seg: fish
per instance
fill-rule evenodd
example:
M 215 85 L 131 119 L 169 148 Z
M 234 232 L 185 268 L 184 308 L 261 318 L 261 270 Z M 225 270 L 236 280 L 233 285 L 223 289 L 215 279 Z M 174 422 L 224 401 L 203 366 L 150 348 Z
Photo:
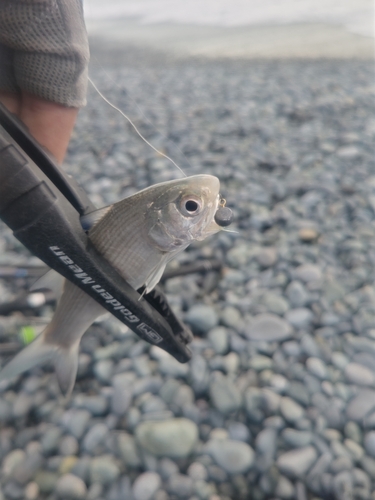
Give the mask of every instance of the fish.
M 81 217 L 81 225 L 87 232 L 89 239 L 97 250 L 135 290 L 145 286 L 145 293 L 150 292 L 159 281 L 167 264 L 194 241 L 200 241 L 222 229 L 214 220 L 220 201 L 220 182 L 216 176 L 201 174 L 157 184 L 144 189 L 112 205 L 97 210 Z M 95 320 L 108 312 L 81 289 L 51 269 L 34 289 L 44 287 L 57 290 L 62 284 L 63 290 L 52 319 L 45 329 L 35 340 L 12 359 L 0 372 L 0 381 L 17 375 L 36 366 L 49 362 L 53 364 L 62 395 L 69 396 L 73 389 L 77 374 L 80 342 L 84 333 Z

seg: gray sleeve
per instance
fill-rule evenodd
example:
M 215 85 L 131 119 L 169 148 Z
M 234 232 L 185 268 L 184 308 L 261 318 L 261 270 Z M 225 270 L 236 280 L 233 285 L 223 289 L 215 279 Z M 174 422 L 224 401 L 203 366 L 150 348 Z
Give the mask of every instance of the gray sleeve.
M 87 35 L 83 17 L 82 0 L 0 0 L 0 75 L 0 88 L 13 91 L 23 90 L 48 100 L 72 107 L 80 107 L 86 104 L 87 74 L 89 55 Z

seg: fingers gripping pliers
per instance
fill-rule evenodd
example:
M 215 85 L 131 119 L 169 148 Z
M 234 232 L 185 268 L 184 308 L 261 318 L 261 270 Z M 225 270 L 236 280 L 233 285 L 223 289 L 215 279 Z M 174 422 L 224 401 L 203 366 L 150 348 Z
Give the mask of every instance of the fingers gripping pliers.
M 55 270 L 84 291 L 143 339 L 162 348 L 181 362 L 186 362 L 192 357 L 187 345 L 192 339 L 192 332 L 174 314 L 161 290 L 157 287 L 140 300 L 142 290 L 135 291 L 101 255 L 94 248 L 80 222 L 80 217 L 97 209 L 79 185 L 59 167 L 16 117 L 0 104 L 0 217 L 11 229 L 18 240 L 51 268 Z

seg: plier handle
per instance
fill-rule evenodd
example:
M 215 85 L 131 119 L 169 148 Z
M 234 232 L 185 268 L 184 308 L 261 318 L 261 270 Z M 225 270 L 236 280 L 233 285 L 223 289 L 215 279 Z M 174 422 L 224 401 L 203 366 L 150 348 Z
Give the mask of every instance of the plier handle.
M 71 177 L 64 173 L 42 147 L 30 134 L 21 121 L 0 104 L 0 217 L 12 230 L 16 238 L 35 255 L 48 265 L 84 291 L 143 339 L 162 348 L 181 362 L 187 362 L 192 356 L 187 344 L 192 338 L 191 332 L 173 313 L 160 289 L 155 289 L 140 300 L 140 296 L 94 248 L 80 223 L 80 217 L 97 209 L 86 194 Z

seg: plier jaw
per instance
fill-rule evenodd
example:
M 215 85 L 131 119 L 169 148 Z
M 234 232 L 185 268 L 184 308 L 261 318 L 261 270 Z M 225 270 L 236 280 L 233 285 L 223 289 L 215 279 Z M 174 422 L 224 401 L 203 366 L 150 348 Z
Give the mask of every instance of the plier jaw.
M 158 289 L 146 295 L 140 300 L 140 296 L 94 248 L 80 224 L 80 217 L 96 209 L 84 191 L 67 175 L 58 166 L 33 138 L 23 124 L 0 104 L 0 217 L 12 230 L 16 238 L 44 262 L 84 291 L 143 339 L 162 348 L 181 362 L 186 362 L 192 357 L 187 345 L 192 339 L 191 331 L 175 316 L 162 292 Z

